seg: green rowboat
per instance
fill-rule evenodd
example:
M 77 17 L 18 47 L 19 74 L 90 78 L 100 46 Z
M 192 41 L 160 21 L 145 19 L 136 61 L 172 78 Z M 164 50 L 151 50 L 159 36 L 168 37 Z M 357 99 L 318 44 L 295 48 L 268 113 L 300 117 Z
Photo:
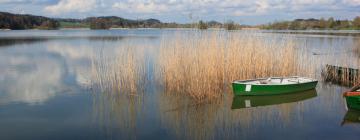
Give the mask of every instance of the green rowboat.
M 296 94 L 287 94 L 268 96 L 235 96 L 233 99 L 232 105 L 231 108 L 233 109 L 237 109 L 253 107 L 264 106 L 280 104 L 295 102 L 306 100 L 317 96 L 316 90 L 314 89 L 310 90 L 300 92 L 296 92 Z
M 359 123 L 360 121 L 360 82 L 359 84 L 351 88 L 350 91 L 344 93 L 343 95 L 345 99 L 346 109 L 348 110 L 345 116 L 344 117 L 343 122 L 340 124 L 342 125 L 350 123 L 355 123 L 353 122 Z
M 318 82 L 317 80 L 309 78 L 303 77 L 294 76 L 292 77 L 275 77 L 265 78 L 250 80 L 239 80 L 235 81 L 232 83 L 234 95 L 244 95 L 248 96 L 259 95 L 274 95 L 291 93 L 309 90 L 315 88 Z
M 346 98 L 345 96 L 347 107 L 350 109 L 360 110 L 360 96 L 347 96 Z
M 353 91 L 347 92 L 344 94 L 344 97 L 346 101 L 347 108 L 350 109 L 360 110 L 360 89 L 358 89 Z

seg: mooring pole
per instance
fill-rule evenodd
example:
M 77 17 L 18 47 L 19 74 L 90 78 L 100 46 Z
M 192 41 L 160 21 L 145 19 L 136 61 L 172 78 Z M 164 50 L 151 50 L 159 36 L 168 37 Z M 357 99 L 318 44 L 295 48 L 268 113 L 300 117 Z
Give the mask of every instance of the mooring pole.
M 355 91 L 359 89 L 360 87 L 360 82 L 354 86 L 350 89 L 350 93 L 352 91 Z

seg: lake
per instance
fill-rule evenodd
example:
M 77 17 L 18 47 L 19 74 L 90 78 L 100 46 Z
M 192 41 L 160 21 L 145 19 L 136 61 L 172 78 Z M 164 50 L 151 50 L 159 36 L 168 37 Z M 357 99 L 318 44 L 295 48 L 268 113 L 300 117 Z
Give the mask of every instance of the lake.
M 186 29 L 128 29 L 106 30 L 82 30 L 64 30 L 48 31 L 36 30 L 14 31 L 0 31 L 0 139 L 16 140 L 21 139 L 164 139 L 329 139 L 358 139 L 360 135 L 360 115 L 347 110 L 342 95 L 349 87 L 324 81 L 321 72 L 326 64 L 360 68 L 360 53 L 352 50 L 360 45 L 360 37 L 356 36 L 333 33 L 329 34 L 303 33 L 291 34 L 280 32 L 258 31 L 232 31 L 214 30 L 202 31 Z M 277 102 L 265 103 L 260 100 L 277 100 L 273 98 L 253 98 L 253 107 L 247 108 L 240 105 L 244 98 L 238 97 L 234 98 L 229 84 L 235 79 L 262 77 L 269 75 L 273 76 L 284 75 L 298 75 L 311 77 L 319 80 L 316 90 L 295 95 L 287 95 Z M 251 45 L 257 47 L 246 47 L 240 50 L 239 57 L 235 56 L 230 57 L 231 52 L 221 47 L 229 48 L 256 41 L 252 37 L 267 43 Z M 234 66 L 238 61 L 233 59 L 244 59 L 247 54 L 246 60 L 252 62 Z M 178 69 L 193 63 L 198 64 L 187 68 L 178 76 Z M 231 73 L 244 65 L 252 67 L 237 73 Z M 283 48 L 277 50 L 277 46 L 292 46 L 293 49 L 282 52 Z M 205 48 L 214 44 L 220 45 L 220 50 L 213 50 Z M 224 69 L 219 75 L 218 64 L 219 59 Z M 200 50 L 182 46 L 205 46 Z M 268 51 L 264 51 L 257 55 L 262 46 L 267 46 Z M 350 114 L 355 115 L 355 120 L 350 120 L 345 116 Z M 201 77 L 195 82 L 181 78 L 192 79 L 197 76 Z M 258 71 L 257 66 L 264 72 L 249 73 L 249 71 Z M 210 101 L 206 96 L 217 95 Z M 208 58 L 206 54 L 217 55 L 213 58 Z M 177 54 L 179 50 L 185 50 L 181 55 Z M 273 62 L 262 58 L 274 58 Z M 269 50 L 276 50 L 270 53 L 280 52 L 275 54 L 269 54 Z M 237 44 L 228 44 L 242 39 Z M 166 49 L 177 46 L 179 49 Z M 357 31 L 349 31 L 351 35 Z M 207 72 L 202 69 L 212 69 Z M 279 59 L 274 57 L 280 54 Z M 206 85 L 201 83 L 206 81 Z

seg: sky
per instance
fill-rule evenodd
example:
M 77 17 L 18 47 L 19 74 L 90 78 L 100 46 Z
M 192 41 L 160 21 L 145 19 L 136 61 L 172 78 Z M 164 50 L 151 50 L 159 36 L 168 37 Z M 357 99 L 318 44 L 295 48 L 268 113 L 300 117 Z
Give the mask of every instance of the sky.
M 357 16 L 360 16 L 360 0 L 0 0 L 0 11 L 22 14 L 31 14 L 51 17 L 64 18 L 83 18 L 91 16 L 117 16 L 132 19 L 144 19 L 153 18 L 158 19 L 164 22 L 171 22 L 188 23 L 200 20 L 208 21 L 213 20 L 224 22 L 231 20 L 241 24 L 255 25 L 268 23 L 276 21 L 291 20 L 299 18 L 326 18 L 333 17 L 337 19 L 352 19 Z

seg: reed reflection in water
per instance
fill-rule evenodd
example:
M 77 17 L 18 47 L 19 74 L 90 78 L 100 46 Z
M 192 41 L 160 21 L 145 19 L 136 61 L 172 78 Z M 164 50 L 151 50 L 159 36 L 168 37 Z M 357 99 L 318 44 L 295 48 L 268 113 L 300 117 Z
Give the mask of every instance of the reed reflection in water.
M 248 138 L 258 138 L 262 136 L 257 137 L 257 133 L 264 130 L 263 126 L 274 128 L 274 130 L 292 128 L 295 122 L 300 127 L 306 117 L 303 112 L 315 104 L 312 100 L 307 100 L 297 101 L 258 107 L 238 109 L 231 109 L 233 99 L 232 96 L 226 96 L 220 100 L 218 99 L 214 101 L 200 104 L 194 104 L 190 105 L 179 97 L 172 95 L 161 94 L 163 96 L 159 99 L 160 105 L 162 125 L 172 134 L 176 136 L 177 139 L 231 139 L 235 137 Z M 313 93 L 305 93 L 306 98 L 308 97 L 314 97 Z
M 136 139 L 137 131 L 137 118 L 142 115 L 143 109 L 142 105 L 146 82 L 147 82 L 146 64 L 144 51 L 144 47 L 130 46 L 125 45 L 114 49 L 115 48 L 110 49 L 102 48 L 92 57 L 91 73 L 92 77 L 91 89 L 94 96 L 94 114 L 97 120 L 100 124 L 103 131 L 110 137 L 114 135 L 119 136 L 124 139 Z M 114 131 L 116 127 L 121 133 Z M 109 53 L 115 55 L 108 55 Z

